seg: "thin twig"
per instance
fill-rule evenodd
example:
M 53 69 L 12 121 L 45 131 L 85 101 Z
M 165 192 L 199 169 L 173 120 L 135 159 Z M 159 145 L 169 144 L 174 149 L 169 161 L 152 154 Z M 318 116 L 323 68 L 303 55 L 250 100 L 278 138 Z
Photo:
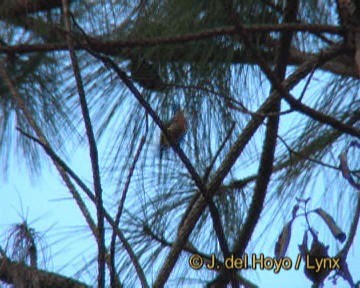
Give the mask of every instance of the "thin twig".
M 1 246 L 0 247 L 0 253 L 3 258 L 7 258 L 7 256 L 5 252 Z
M 132 164 L 129 170 L 128 176 L 123 190 L 121 199 L 119 204 L 117 213 L 115 219 L 115 226 L 118 227 L 119 225 L 123 209 L 127 193 L 131 180 L 133 174 L 135 169 L 136 164 L 140 156 L 142 150 L 145 143 L 148 131 L 148 125 L 146 125 L 145 135 L 141 138 L 139 146 L 137 150 Z M 115 273 L 116 273 L 115 264 L 115 245 L 116 235 L 115 230 L 113 230 L 110 247 L 110 257 L 111 269 L 110 274 L 111 286 L 112 288 L 116 288 Z
M 205 172 L 204 175 L 203 180 L 204 178 L 204 182 L 207 182 L 207 180 L 214 165 L 217 159 L 220 154 L 226 143 L 230 138 L 235 127 L 235 123 L 234 121 L 231 127 L 220 145 L 211 162 Z
M 216 153 L 208 167 L 205 172 L 203 177 L 205 184 L 207 181 L 209 176 L 215 162 L 226 143 L 229 139 L 235 127 L 235 122 L 234 122 L 231 127 Z M 199 197 L 200 197 L 201 193 L 196 193 L 196 195 L 191 199 L 191 203 L 188 206 L 183 216 L 181 222 L 180 220 L 179 228 L 181 228 L 190 211 L 192 208 L 193 204 L 195 204 Z
M 81 109 L 86 131 L 89 146 L 89 150 L 92 170 L 93 182 L 96 201 L 95 201 L 97 216 L 97 225 L 98 233 L 97 237 L 98 251 L 98 288 L 105 288 L 105 270 L 106 260 L 105 253 L 106 249 L 105 244 L 104 215 L 103 209 L 102 190 L 97 146 L 91 121 L 84 88 L 80 70 L 76 54 L 75 54 L 71 37 L 67 35 L 66 38 L 69 52 L 77 87 Z M 65 26 L 67 32 L 71 33 L 70 13 L 69 6 L 69 0 L 62 0 Z
M 336 170 L 340 170 L 341 169 L 337 166 L 325 163 L 321 161 L 310 157 L 303 154 L 292 149 L 280 135 L 278 135 L 279 140 L 283 143 L 287 150 L 292 154 L 294 154 L 302 158 L 314 163 L 319 164 L 322 166 Z
M 303 98 L 307 89 L 308 85 L 309 85 L 315 71 L 316 70 L 315 67 L 314 68 L 311 72 L 308 78 L 302 91 L 298 100 L 301 101 L 302 101 Z

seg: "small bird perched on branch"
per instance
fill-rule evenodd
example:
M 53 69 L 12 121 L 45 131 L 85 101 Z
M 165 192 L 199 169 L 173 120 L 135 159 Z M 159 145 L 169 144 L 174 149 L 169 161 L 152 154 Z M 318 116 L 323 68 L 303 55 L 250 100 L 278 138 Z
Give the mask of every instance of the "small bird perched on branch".
M 188 126 L 183 109 L 177 109 L 177 111 L 173 117 L 165 126 L 167 131 L 173 142 L 178 143 L 182 140 L 187 131 L 188 127 Z M 168 141 L 163 133 L 161 133 L 160 138 L 160 160 L 162 157 L 162 153 L 166 150 L 171 146 L 169 141 Z

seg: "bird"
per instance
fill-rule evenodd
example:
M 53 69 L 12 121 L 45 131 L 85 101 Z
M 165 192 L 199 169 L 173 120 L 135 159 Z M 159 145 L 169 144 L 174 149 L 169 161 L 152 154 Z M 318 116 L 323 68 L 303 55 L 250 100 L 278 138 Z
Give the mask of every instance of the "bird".
M 177 111 L 171 120 L 167 123 L 165 125 L 166 130 L 172 141 L 176 143 L 180 143 L 186 133 L 188 128 L 188 124 L 185 115 L 184 111 L 181 109 L 177 109 Z M 170 143 L 163 133 L 161 133 L 160 138 L 160 159 L 161 159 L 164 151 L 171 147 Z

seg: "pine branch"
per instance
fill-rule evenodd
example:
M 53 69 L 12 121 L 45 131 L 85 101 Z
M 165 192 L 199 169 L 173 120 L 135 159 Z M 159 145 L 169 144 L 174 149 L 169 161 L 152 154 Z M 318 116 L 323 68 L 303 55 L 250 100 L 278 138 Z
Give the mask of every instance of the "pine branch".
M 44 288 L 84 288 L 91 287 L 77 280 L 70 278 L 66 277 L 62 275 L 38 269 L 33 268 L 21 263 L 14 262 L 7 258 L 0 257 L 0 280 L 8 284 L 13 284 L 17 279 L 21 277 L 27 284 L 33 283 L 33 279 L 36 279 L 39 284 L 39 287 Z
M 204 178 L 206 182 L 216 161 L 218 158 L 218 157 L 225 146 L 226 143 L 230 138 L 232 134 L 235 127 L 235 121 L 230 128 L 221 144 L 220 143 L 219 147 L 210 163 L 205 171 L 203 178 Z
M 132 176 L 134 172 L 136 164 L 137 163 L 145 143 L 148 131 L 148 126 L 146 126 L 146 128 L 145 135 L 141 138 L 140 143 L 135 155 L 131 166 L 129 169 L 129 171 L 127 179 L 123 189 L 121 199 L 119 204 L 117 213 L 115 219 L 115 226 L 118 227 L 119 225 L 123 209 L 126 198 L 127 192 L 129 188 L 131 181 Z M 112 288 L 116 288 L 115 284 L 117 283 L 115 275 L 116 275 L 115 258 L 115 246 L 116 234 L 116 230 L 114 229 L 111 237 L 110 252 L 110 261 L 111 265 L 110 274 L 111 286 Z
M 98 288 L 105 288 L 105 267 L 106 261 L 105 254 L 106 250 L 105 243 L 104 216 L 103 206 L 102 189 L 99 165 L 98 151 L 91 120 L 80 70 L 77 58 L 73 48 L 73 43 L 71 38 L 68 34 L 66 38 L 67 41 L 69 52 L 74 74 L 83 118 L 84 122 L 89 146 L 89 150 L 92 170 L 93 182 L 95 194 L 95 201 L 97 216 L 97 238 L 96 238 L 98 246 Z M 71 31 L 70 15 L 69 6 L 69 0 L 62 0 L 65 28 L 70 35 Z
M 145 49 L 153 46 L 177 44 L 187 43 L 187 41 L 195 41 L 225 35 L 227 34 L 219 27 L 220 33 L 216 28 L 209 31 L 163 38 L 106 41 L 96 38 L 91 38 L 96 48 L 98 53 L 102 53 L 108 55 L 116 55 L 123 58 L 123 60 L 127 60 L 131 59 L 131 52 L 128 48 L 142 47 Z M 10 55 L 28 53 L 43 52 L 64 51 L 68 49 L 67 43 L 47 43 L 45 44 L 28 44 L 0 46 L 0 53 L 5 53 Z M 199 58 L 198 52 L 190 57 L 183 58 L 186 54 L 183 47 L 177 46 L 170 46 L 166 51 L 162 51 L 162 62 L 184 61 L 197 62 Z M 339 59 L 336 59 L 326 64 L 320 69 L 348 77 L 358 78 L 355 66 L 350 66 Z M 317 54 L 304 52 L 292 47 L 289 60 L 289 65 L 301 65 L 312 57 L 316 57 Z M 234 50 L 230 59 L 226 57 L 227 60 L 234 64 L 258 64 L 256 59 L 238 50 Z M 216 55 L 209 55 L 209 61 L 216 57 L 218 62 L 218 55 L 229 55 L 229 51 L 227 47 L 225 48 L 220 46 L 216 48 Z M 74 50 L 85 50 L 90 48 L 86 40 L 78 44 L 74 43 Z M 267 58 L 274 58 L 273 51 L 263 51 Z M 351 53 L 349 49 L 344 48 L 344 52 Z M 57 28 L 55 32 L 58 33 L 63 30 Z M 274 40 L 271 46 L 277 45 L 277 42 Z M 257 33 L 250 30 L 251 33 Z
M 276 142 L 280 116 L 270 116 L 268 119 L 265 138 L 259 166 L 258 174 L 255 185 L 253 197 L 243 228 L 236 242 L 234 249 L 234 254 L 241 257 L 245 251 L 257 224 L 261 214 L 271 176 L 273 172 L 274 154 L 275 154 Z M 285 77 L 291 43 L 293 34 L 284 32 L 280 37 L 280 42 L 278 48 L 278 54 L 274 74 L 277 79 L 282 82 Z M 298 1 L 291 1 L 287 0 L 285 5 L 284 14 L 284 22 L 295 22 L 298 9 Z M 281 108 L 280 107 L 281 99 L 278 99 L 269 110 L 274 113 L 279 113 Z M 230 8 L 229 13 L 235 18 L 232 20 L 237 22 L 236 26 L 240 29 L 239 15 Z M 270 91 L 275 91 L 273 86 Z
M 280 116 L 278 115 L 268 116 L 268 122 L 266 126 L 265 139 L 263 145 L 259 167 L 255 185 L 254 192 L 250 207 L 248 211 L 247 216 L 240 234 L 235 242 L 233 252 L 236 257 L 242 257 L 249 243 L 262 212 L 268 186 L 273 170 L 274 157 Z M 284 81 L 289 54 L 292 37 L 292 33 L 283 32 L 280 37 L 274 75 L 280 82 Z M 225 5 L 231 18 L 239 32 L 244 36 L 247 47 L 254 53 L 256 57 L 261 57 L 253 47 L 248 35 L 241 33 L 241 26 L 238 15 L 233 8 L 232 1 L 227 1 Z M 292 22 L 296 20 L 296 16 L 298 9 L 298 1 L 288 0 L 285 7 L 284 18 L 284 22 Z M 269 111 L 273 113 L 279 113 L 281 109 L 281 98 L 277 98 L 269 107 Z M 275 91 L 273 86 L 271 92 Z M 266 62 L 262 58 L 261 62 Z
M 234 36 L 239 35 L 235 27 L 231 26 L 229 27 L 222 27 L 202 30 L 202 31 L 179 35 L 165 37 L 132 39 L 124 40 L 105 40 L 102 38 L 96 38 L 88 36 L 88 40 L 77 43 L 73 46 L 75 50 L 85 50 L 90 48 L 96 51 L 109 55 L 116 55 L 121 48 L 149 47 L 161 45 L 180 44 L 196 41 L 215 38 L 221 36 Z M 313 24 L 304 24 L 299 23 L 295 24 L 259 24 L 243 25 L 243 30 L 247 33 L 253 34 L 260 33 L 282 32 L 327 33 L 336 35 L 341 34 L 344 32 L 343 28 L 331 25 Z M 0 52 L 4 53 L 11 52 L 21 53 L 38 52 L 40 51 L 47 52 L 67 50 L 68 47 L 66 43 L 48 44 L 24 44 L 5 47 L 0 47 Z M 53 29 L 57 32 L 67 33 L 60 27 L 53 25 Z M 92 44 L 88 46 L 88 41 Z

